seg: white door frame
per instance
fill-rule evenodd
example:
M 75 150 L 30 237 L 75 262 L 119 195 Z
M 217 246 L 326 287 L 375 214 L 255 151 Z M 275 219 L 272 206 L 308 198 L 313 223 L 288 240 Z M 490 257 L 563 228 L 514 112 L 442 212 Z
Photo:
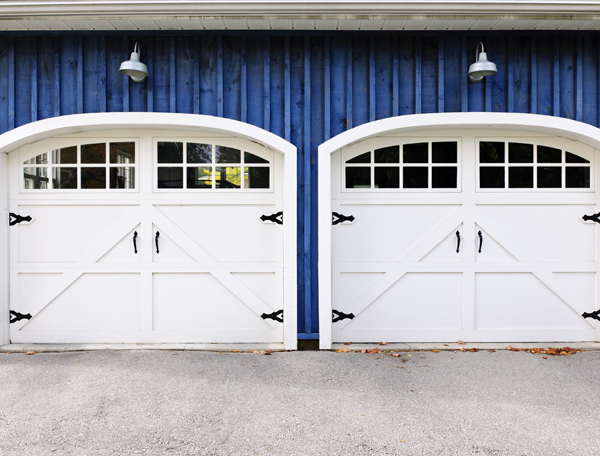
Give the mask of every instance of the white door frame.
M 331 254 L 332 250 L 331 237 L 332 218 L 331 199 L 331 154 L 342 148 L 357 142 L 378 136 L 391 135 L 401 135 L 433 127 L 440 129 L 458 129 L 463 130 L 468 128 L 521 131 L 529 133 L 541 133 L 578 141 L 600 150 L 600 129 L 584 123 L 562 118 L 531 114 L 505 113 L 446 113 L 409 115 L 389 118 L 361 125 L 338 135 L 318 147 L 318 161 L 319 215 L 318 219 L 319 289 L 320 349 L 330 349 L 332 342 L 332 279 L 331 275 L 332 261 Z
M 287 350 L 294 350 L 297 346 L 297 174 L 297 150 L 295 146 L 282 138 L 260 128 L 239 121 L 211 116 L 173 113 L 152 113 L 131 112 L 127 113 L 110 113 L 78 114 L 52 118 L 30 123 L 0 135 L 0 177 L 4 181 L 0 183 L 0 198 L 3 204 L 2 230 L 3 240 L 0 246 L 0 279 L 3 285 L 0 295 L 0 309 L 2 316 L 0 323 L 0 345 L 9 343 L 8 260 L 9 231 L 8 226 L 8 179 L 7 154 L 21 146 L 51 137 L 91 131 L 136 129 L 145 130 L 188 130 L 194 134 L 227 135 L 241 138 L 256 142 L 284 156 L 284 184 L 283 207 L 285 222 L 283 226 L 284 253 L 284 343 Z

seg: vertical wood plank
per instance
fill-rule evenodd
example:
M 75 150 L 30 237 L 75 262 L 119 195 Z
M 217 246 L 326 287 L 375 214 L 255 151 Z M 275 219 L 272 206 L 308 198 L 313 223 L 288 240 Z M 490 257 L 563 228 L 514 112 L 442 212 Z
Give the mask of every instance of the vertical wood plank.
M 263 56 L 269 60 L 264 66 L 268 66 L 270 84 L 264 97 L 268 97 L 268 112 L 265 112 L 266 121 L 268 120 L 270 126 L 268 130 L 281 137 L 285 137 L 286 125 L 286 95 L 287 91 L 286 86 L 286 52 L 285 37 L 281 36 L 270 37 L 268 41 L 269 49 L 268 55 Z
M 376 86 L 376 69 L 375 46 L 375 37 L 371 36 L 369 38 L 369 91 L 368 95 L 369 99 L 369 121 L 376 121 L 376 97 L 377 93 Z
M 170 100 L 169 112 L 188 113 L 194 113 L 194 110 L 199 101 L 195 87 L 198 70 L 198 65 L 196 56 L 195 37 L 183 36 L 178 36 L 170 43 L 170 47 L 174 45 L 173 54 L 169 58 L 174 62 L 175 70 L 171 72 L 169 90 L 173 90 L 171 97 L 174 101 Z
M 393 116 L 399 116 L 399 105 L 400 101 L 399 92 L 399 74 L 398 37 L 394 36 L 392 41 L 393 45 L 393 53 L 392 57 L 393 61 L 393 74 L 392 78 L 393 80 L 392 85 L 393 99 L 392 108 Z
M 511 113 L 515 112 L 515 59 L 517 58 L 517 54 L 514 49 L 514 36 L 508 36 L 508 65 L 507 86 L 508 108 L 508 112 Z
M 15 38 L 10 36 L 9 40 L 8 79 L 8 129 L 11 130 L 15 128 L 15 99 L 16 95 L 15 84 Z
M 8 36 L 0 37 L 0 134 L 7 132 L 9 129 L 8 125 L 10 113 L 9 108 L 9 103 L 11 96 L 9 92 L 9 76 L 10 66 L 9 61 L 10 57 L 9 44 L 10 40 Z
M 217 103 L 218 101 L 217 110 L 217 115 L 222 118 L 224 114 L 224 102 L 223 87 L 224 83 L 223 66 L 223 37 L 219 36 L 217 39 Z
M 532 36 L 531 41 L 531 50 L 530 57 L 531 65 L 530 63 L 531 71 L 531 90 L 530 95 L 531 99 L 530 106 L 530 111 L 533 115 L 537 113 L 537 107 L 538 103 L 537 98 L 537 59 L 536 38 Z
M 469 112 L 468 87 L 469 82 L 468 77 L 468 70 L 469 66 L 468 61 L 468 44 L 467 37 L 463 35 L 462 40 L 462 59 L 461 84 L 461 112 Z
M 421 114 L 422 110 L 422 52 L 421 37 L 416 37 L 415 40 L 415 114 Z
M 553 116 L 560 116 L 560 59 L 559 36 L 554 36 L 553 61 L 553 101 L 552 110 Z
M 123 111 L 124 112 L 130 112 L 130 87 L 129 89 L 130 81 L 129 83 L 130 78 L 123 75 L 118 75 L 122 82 Z M 130 42 L 129 37 L 125 36 L 121 39 L 122 43 L 122 61 L 126 61 L 128 59 L 129 55 Z
M 346 55 L 346 99 L 346 129 L 351 129 L 353 126 L 353 46 L 352 37 L 347 37 Z
M 264 76 L 263 83 L 263 115 L 264 129 L 271 132 L 271 60 L 270 37 L 266 36 L 264 39 L 263 66 L 263 72 Z
M 147 41 L 146 48 L 147 46 L 147 57 L 146 64 L 148 68 L 149 75 L 146 86 L 147 87 L 146 98 L 147 106 L 146 108 L 148 112 L 154 112 L 154 85 L 155 81 L 154 62 L 155 55 L 154 48 L 154 38 L 150 37 Z
M 485 112 L 492 112 L 492 89 L 493 81 L 488 78 L 484 78 L 485 88 Z M 492 42 L 493 41 L 489 40 L 487 45 L 488 47 L 487 51 L 488 55 L 493 55 Z
M 443 36 L 438 37 L 438 112 L 441 113 L 445 112 L 445 46 L 445 40 Z
M 330 133 L 332 137 L 336 136 L 346 130 L 348 121 L 347 116 L 347 106 L 346 108 L 348 86 L 347 55 L 346 49 L 347 45 L 347 39 L 342 36 L 333 36 L 331 39 L 331 80 L 333 83 L 331 85 L 331 126 Z
M 32 43 L 33 45 L 30 50 L 31 54 L 31 78 L 30 82 L 31 86 L 31 109 L 30 118 L 32 122 L 38 120 L 38 53 L 38 42 L 37 38 L 34 38 Z
M 193 37 L 193 48 L 192 52 L 193 70 L 193 114 L 200 114 L 200 47 L 200 37 L 197 35 Z
M 77 109 L 77 113 L 84 113 L 84 85 L 83 81 L 84 73 L 83 45 L 83 37 L 79 36 L 77 39 L 77 65 L 76 84 L 77 90 L 76 95 Z
M 177 73 L 176 46 L 176 37 L 172 35 L 169 39 L 169 112 L 173 113 L 177 112 L 177 89 L 176 85 L 177 79 Z
M 311 232 L 312 218 L 310 191 L 312 187 L 311 152 L 311 62 L 310 36 L 304 36 L 304 43 L 304 124 L 303 128 L 304 170 L 304 215 L 303 219 L 304 227 L 304 242 L 305 294 L 304 299 L 305 321 L 305 333 L 312 333 L 312 309 L 313 305 L 312 292 L 313 285 L 312 264 Z
M 203 36 L 200 43 L 200 113 L 203 114 L 216 116 L 218 113 L 219 98 L 218 97 L 217 81 L 218 53 L 217 39 L 213 36 Z
M 324 45 L 325 49 L 324 50 L 324 142 L 331 138 L 331 46 L 330 37 L 326 35 Z
M 61 42 L 60 37 L 56 37 L 53 41 L 54 73 L 54 85 L 53 89 L 54 93 L 54 98 L 53 102 L 54 106 L 54 110 L 53 111 L 54 117 L 60 116 L 61 110 L 60 84 L 61 74 L 61 70 L 60 66 L 61 58 L 60 50 Z
M 287 141 L 291 141 L 291 61 L 290 38 L 289 36 L 285 36 L 285 90 L 284 111 L 285 133 L 285 138 Z
M 241 65 L 240 72 L 241 70 L 240 92 L 241 116 L 240 120 L 243 122 L 247 122 L 248 116 L 248 109 L 247 105 L 248 101 L 247 86 L 247 64 L 246 41 L 246 37 L 242 35 L 241 40 Z
M 583 50 L 582 37 L 577 35 L 576 40 L 576 53 L 575 57 L 576 65 L 576 88 L 575 101 L 576 107 L 575 112 L 575 119 L 578 121 L 582 121 L 583 117 Z
M 393 54 L 394 42 L 387 37 L 373 37 L 374 45 L 374 56 L 375 60 L 373 80 L 375 85 L 375 91 L 374 95 L 375 105 L 375 116 L 374 120 L 387 118 L 393 115 L 393 105 L 396 104 L 393 89 Z

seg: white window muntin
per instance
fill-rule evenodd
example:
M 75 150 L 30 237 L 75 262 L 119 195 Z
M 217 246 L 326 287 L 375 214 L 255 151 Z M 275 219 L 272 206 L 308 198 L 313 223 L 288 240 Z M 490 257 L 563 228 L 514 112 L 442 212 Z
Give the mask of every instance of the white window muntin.
M 594 174 L 594 149 L 580 142 L 576 142 L 560 138 L 521 137 L 516 135 L 508 137 L 489 136 L 475 138 L 476 191 L 482 193 L 558 193 L 569 193 L 594 192 L 595 185 Z M 503 163 L 480 163 L 480 146 L 482 142 L 504 143 L 505 156 Z M 529 167 L 533 167 L 533 187 L 523 188 L 509 188 L 509 168 L 516 167 Z M 481 167 L 503 168 L 505 177 L 504 188 L 480 188 Z M 543 188 L 538 188 L 538 167 L 561 167 L 561 187 Z M 566 187 L 566 170 L 570 167 L 589 167 L 590 187 L 576 187 L 570 188 Z M 533 163 L 509 163 L 509 143 L 527 144 L 534 146 Z M 538 145 L 561 150 L 561 162 L 552 163 L 538 162 L 537 157 Z M 588 163 L 566 163 L 566 157 L 567 151 L 590 162 Z
M 178 192 L 220 193 L 239 192 L 274 192 L 274 157 L 272 151 L 257 144 L 236 138 L 210 137 L 191 137 L 169 136 L 153 138 L 153 187 L 155 192 L 163 192 L 167 193 Z M 213 179 L 216 175 L 216 168 L 230 167 L 256 167 L 269 169 L 269 188 L 243 188 L 243 182 L 241 188 L 216 188 L 213 181 L 211 188 L 186 188 L 186 182 L 187 168 L 202 167 L 211 168 Z M 183 143 L 183 161 L 176 163 L 158 163 L 158 147 L 161 142 Z M 183 171 L 183 183 L 181 188 L 159 188 L 158 184 L 160 167 L 181 167 Z M 187 162 L 186 143 L 202 144 L 211 145 L 212 163 L 200 164 Z M 240 163 L 228 163 L 222 164 L 216 163 L 215 152 L 216 146 L 227 147 L 240 150 Z M 268 162 L 266 163 L 245 163 L 244 152 L 249 152 Z
M 461 138 L 453 137 L 436 137 L 430 136 L 424 137 L 385 138 L 377 138 L 357 143 L 341 149 L 341 192 L 374 193 L 418 193 L 422 192 L 435 193 L 461 193 L 462 171 L 461 173 L 462 151 Z M 375 188 L 375 168 L 390 166 L 390 164 L 382 163 L 375 163 L 375 150 L 398 145 L 400 149 L 400 160 L 399 165 L 400 175 L 399 188 Z M 366 167 L 371 167 L 371 188 L 346 188 L 346 167 Z M 428 167 L 428 188 L 403 188 L 403 169 L 412 167 Z M 456 188 L 432 188 L 432 168 L 455 166 L 457 170 L 456 183 Z M 433 163 L 432 156 L 432 143 L 442 143 L 445 142 L 457 142 L 457 158 L 456 163 Z M 403 146 L 417 143 L 428 143 L 428 163 L 404 163 L 402 154 Z M 371 152 L 371 163 L 348 163 L 346 162 L 367 152 Z
M 79 192 L 117 192 L 134 193 L 139 191 L 139 138 L 120 137 L 108 138 L 86 137 L 84 138 L 55 138 L 27 146 L 22 146 L 19 150 L 19 186 L 20 192 L 29 193 L 38 193 L 47 194 L 48 192 L 60 194 Z M 95 169 L 105 169 L 104 188 L 81 188 L 81 182 L 82 168 Z M 85 145 L 105 144 L 106 156 L 104 163 L 82 163 L 81 150 Z M 71 168 L 76 170 L 77 181 L 76 188 L 54 188 L 53 171 L 59 171 L 64 168 Z M 111 163 L 110 151 L 111 144 L 132 143 L 134 147 L 133 162 L 121 162 Z M 34 169 L 46 169 L 48 184 L 47 188 L 26 188 L 25 181 L 25 168 Z M 111 187 L 111 169 L 126 168 L 126 172 L 133 181 L 133 188 Z M 58 152 L 72 147 L 76 147 L 76 163 L 54 163 Z M 43 163 L 26 163 L 44 154 L 47 160 Z

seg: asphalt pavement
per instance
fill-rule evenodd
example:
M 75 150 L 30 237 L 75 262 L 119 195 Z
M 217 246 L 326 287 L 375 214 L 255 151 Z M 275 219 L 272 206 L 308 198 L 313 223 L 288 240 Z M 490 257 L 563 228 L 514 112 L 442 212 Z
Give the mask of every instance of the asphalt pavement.
M 113 349 L 55 353 L 0 353 L 0 456 L 13 455 L 250 455 L 254 456 L 291 455 L 483 455 L 600 456 L 600 351 L 586 351 L 563 355 L 501 350 L 457 351 L 402 351 L 394 354 L 326 351 L 312 351 L 261 353 Z

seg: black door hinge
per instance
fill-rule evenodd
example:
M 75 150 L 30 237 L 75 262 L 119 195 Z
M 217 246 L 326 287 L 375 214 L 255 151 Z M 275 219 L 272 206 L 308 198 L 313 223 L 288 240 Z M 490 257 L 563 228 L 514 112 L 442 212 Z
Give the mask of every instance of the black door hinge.
M 336 212 L 332 212 L 332 225 L 335 225 L 346 222 L 353 222 L 355 221 L 355 217 L 353 215 L 347 216 L 340 214 Z
M 269 221 L 278 224 L 283 225 L 283 212 L 281 211 L 270 215 L 263 215 L 259 218 L 264 222 Z
M 598 214 L 590 215 L 584 215 L 582 218 L 583 221 L 593 221 L 597 223 L 600 223 L 600 213 L 596 213 Z
M 276 311 L 275 311 L 269 314 L 263 313 L 261 316 L 262 319 L 270 319 L 283 323 L 283 309 L 280 310 Z
M 12 310 L 10 310 L 10 316 L 11 314 L 10 323 L 14 323 L 24 319 L 29 320 L 32 318 L 31 314 L 22 314 Z
M 600 310 L 596 310 L 596 311 L 590 313 L 584 312 L 582 315 L 583 318 L 592 318 L 600 321 Z
M 342 312 L 336 310 L 332 310 L 332 321 L 333 323 L 346 319 L 352 319 L 356 316 L 352 313 L 346 314 Z
M 31 222 L 33 221 L 33 217 L 31 215 L 23 216 L 10 212 L 9 215 L 9 226 L 11 226 L 24 222 Z

